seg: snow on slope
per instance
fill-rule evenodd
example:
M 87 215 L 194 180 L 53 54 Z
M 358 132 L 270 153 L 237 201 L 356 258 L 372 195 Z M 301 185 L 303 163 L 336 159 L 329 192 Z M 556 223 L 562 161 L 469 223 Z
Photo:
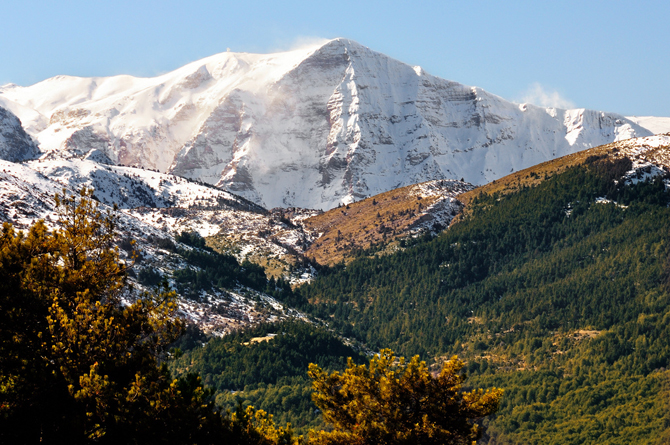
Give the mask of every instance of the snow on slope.
M 655 134 L 670 133 L 670 117 L 637 116 L 631 116 L 626 118 Z
M 63 187 L 28 167 L 10 161 L 0 160 L 0 222 L 10 222 L 20 229 L 26 228 L 38 220 L 55 221 L 57 217 L 54 199 L 55 194 L 62 191 Z
M 25 128 L 32 130 L 44 151 L 60 150 L 85 151 L 93 147 L 101 149 L 114 161 L 121 164 L 142 166 L 166 171 L 177 153 L 218 105 L 221 98 L 238 89 L 253 93 L 302 60 L 310 50 L 266 55 L 224 53 L 194 62 L 167 74 L 153 78 L 137 78 L 130 76 L 83 78 L 68 76 L 58 76 L 28 87 L 9 85 L 0 87 L 0 99 L 13 103 L 15 111 L 23 121 Z
M 632 168 L 626 175 L 626 179 L 627 183 L 636 183 L 642 181 L 646 181 L 657 176 L 661 176 L 670 174 L 670 134 L 662 134 L 653 136 L 622 141 L 614 145 L 619 151 L 620 155 L 626 155 L 632 162 Z M 666 180 L 666 187 L 670 187 L 670 181 Z
M 167 201 L 190 205 L 194 201 L 196 209 L 151 209 L 151 211 L 182 212 L 181 225 L 163 225 L 135 216 L 139 209 L 118 211 L 119 250 L 122 261 L 133 263 L 130 273 L 134 289 L 128 297 L 132 299 L 140 292 L 150 290 L 133 279 L 144 269 L 150 268 L 157 271 L 174 285 L 171 278 L 173 271 L 187 267 L 198 268 L 185 262 L 180 255 L 160 247 L 156 240 L 165 239 L 175 243 L 174 234 L 178 231 L 199 229 L 215 233 L 221 229 L 221 225 L 203 223 L 203 214 L 212 214 L 223 211 L 228 215 L 228 222 L 235 221 L 238 228 L 242 228 L 247 215 L 258 215 L 247 210 L 233 210 L 235 203 L 226 201 L 226 205 L 221 206 L 221 201 L 216 199 L 222 194 L 228 198 L 230 194 L 218 190 L 219 195 L 209 196 L 210 202 L 228 210 L 203 211 L 196 208 L 206 199 L 194 200 L 198 196 L 205 197 L 204 193 L 213 189 L 181 180 L 176 188 L 169 190 L 176 193 L 182 191 L 182 200 L 167 198 Z M 55 228 L 59 217 L 55 204 L 54 196 L 65 188 L 72 195 L 83 183 L 77 179 L 89 177 L 94 178 L 86 185 L 101 185 L 114 169 L 125 170 L 118 167 L 106 171 L 109 166 L 97 165 L 91 161 L 74 160 L 60 161 L 44 161 L 21 164 L 0 160 L 0 222 L 8 222 L 23 231 L 39 220 L 44 220 L 48 227 Z M 269 322 L 288 317 L 303 317 L 299 313 L 281 304 L 267 295 L 240 286 L 234 289 L 225 290 L 213 289 L 201 292 L 196 299 L 179 297 L 181 315 L 196 323 L 205 331 L 220 335 L 242 327 L 262 322 Z M 113 178 L 106 190 L 96 189 L 96 194 L 101 197 L 103 210 L 110 210 L 105 201 L 119 195 L 123 185 L 119 186 L 117 192 L 112 192 L 115 183 Z M 131 239 L 137 241 L 134 247 L 140 254 L 136 261 L 131 260 L 129 251 L 125 250 L 123 239 Z M 29 167 L 37 164 L 46 173 L 54 174 L 54 180 Z M 144 172 L 140 170 L 135 176 L 148 175 L 156 176 L 156 172 Z M 107 172 L 101 179 L 95 175 L 95 171 Z M 250 205 L 242 200 L 241 205 Z M 150 199 L 158 199 L 155 194 Z M 186 250 L 191 248 L 181 244 Z
M 42 115 L 31 108 L 21 105 L 6 98 L 0 95 L 0 107 L 4 108 L 9 111 L 20 119 L 22 124 L 23 129 L 32 135 L 36 134 L 45 129 L 49 121 Z M 17 86 L 13 84 L 0 86 L 0 91 L 17 87 Z
M 582 109 L 564 110 L 514 104 L 483 90 L 431 76 L 418 67 L 412 67 L 346 39 L 337 39 L 305 49 L 268 55 L 223 53 L 192 63 L 170 73 L 153 78 L 122 76 L 99 78 L 54 77 L 29 87 L 0 86 L 0 101 L 11 105 L 44 151 L 65 151 L 81 157 L 94 148 L 105 154 L 113 163 L 151 168 L 213 183 L 266 207 L 330 208 L 402 186 L 434 179 L 463 179 L 479 185 L 542 161 L 609 142 L 652 133 L 623 116 Z
M 101 164 L 89 158 L 82 159 L 76 158 L 60 159 L 40 159 L 27 163 L 31 168 L 60 183 L 74 190 L 78 190 L 84 187 L 93 188 L 97 199 L 109 206 L 116 204 L 120 209 L 130 209 L 141 207 L 164 208 L 169 207 L 194 208 L 224 208 L 264 213 L 265 210 L 227 192 L 205 184 L 199 184 L 181 177 L 138 168 Z
M 448 227 L 453 219 L 462 209 L 462 203 L 458 201 L 457 196 L 475 188 L 470 184 L 464 183 L 454 180 L 435 180 L 417 184 L 411 194 L 422 198 L 435 198 L 430 200 L 432 203 L 420 212 L 418 220 L 411 226 L 411 233 L 420 233 L 424 231 L 432 232 L 436 234 L 444 228 Z
M 84 187 L 94 189 L 94 197 L 107 206 L 117 205 L 125 214 L 157 230 L 165 236 L 171 237 L 183 231 L 194 231 L 205 237 L 218 235 L 228 240 L 225 252 L 234 256 L 241 262 L 249 257 L 260 260 L 271 257 L 286 265 L 282 269 L 286 274 L 290 268 L 285 258 L 301 254 L 312 238 L 298 226 L 289 227 L 276 216 L 253 203 L 207 184 L 201 184 L 176 176 L 143 169 L 102 164 L 89 159 L 67 158 L 32 160 L 26 165 L 71 190 L 79 190 Z M 296 276 L 287 277 L 293 281 L 301 281 L 302 270 L 295 270 Z

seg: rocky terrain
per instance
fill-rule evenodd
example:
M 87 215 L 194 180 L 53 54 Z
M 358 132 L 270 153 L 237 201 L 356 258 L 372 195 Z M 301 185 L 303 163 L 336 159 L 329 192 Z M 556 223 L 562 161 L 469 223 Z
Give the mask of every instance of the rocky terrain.
M 24 130 L 19 119 L 13 113 L 6 109 L 0 107 L 0 159 L 8 160 L 14 162 L 29 159 L 33 159 L 39 155 L 39 149 L 37 145 L 29 135 Z

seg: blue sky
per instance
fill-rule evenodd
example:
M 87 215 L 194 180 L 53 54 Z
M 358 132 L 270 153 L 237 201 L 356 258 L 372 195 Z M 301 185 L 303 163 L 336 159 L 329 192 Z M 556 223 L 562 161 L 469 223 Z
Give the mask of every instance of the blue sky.
M 201 0 L 67 1 L 7 0 L 0 9 L 3 18 L 0 30 L 0 84 L 12 82 L 26 86 L 56 75 L 101 76 L 120 74 L 152 76 L 222 51 L 270 52 L 285 49 L 311 39 L 345 37 L 412 65 L 420 65 L 429 73 L 469 85 L 475 85 L 510 100 L 590 108 L 630 115 L 670 116 L 670 2 L 664 1 L 507 1 L 348 1 L 211 1 Z

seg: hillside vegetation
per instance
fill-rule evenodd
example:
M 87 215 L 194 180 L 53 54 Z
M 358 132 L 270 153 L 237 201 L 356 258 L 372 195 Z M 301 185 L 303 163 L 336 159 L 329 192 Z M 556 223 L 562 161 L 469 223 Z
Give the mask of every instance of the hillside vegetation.
M 556 174 L 539 177 L 532 187 L 521 183 L 516 189 L 473 195 L 465 218 L 435 239 L 421 239 L 394 255 L 358 259 L 345 266 L 326 270 L 311 284 L 298 291 L 311 302 L 314 315 L 333 320 L 333 326 L 375 348 L 388 346 L 406 355 L 419 353 L 437 358 L 455 353 L 467 359 L 474 384 L 506 388 L 499 415 L 488 424 L 491 443 L 656 443 L 668 427 L 667 369 L 670 359 L 670 311 L 668 287 L 668 235 L 670 227 L 669 196 L 661 177 L 634 185 L 623 185 L 622 175 L 632 167 L 629 158 L 594 153 L 566 165 Z
M 438 232 L 446 227 L 451 219 L 461 210 L 461 203 L 450 198 L 473 187 L 468 184 L 458 181 L 442 180 L 413 185 L 396 189 L 316 215 L 303 221 L 307 230 L 319 235 L 306 251 L 305 255 L 317 264 L 331 266 L 341 262 L 348 263 L 365 251 L 381 245 L 387 245 L 396 239 L 405 238 L 417 231 L 434 231 Z
M 184 338 L 184 322 L 177 314 L 176 294 L 165 281 L 154 292 L 133 296 L 127 281 L 128 266 L 120 260 L 116 239 L 117 217 L 100 212 L 90 190 L 82 190 L 78 196 L 56 195 L 60 227 L 50 233 L 43 221 L 36 222 L 26 234 L 5 223 L 0 233 L 0 443 L 169 444 L 321 445 L 435 443 L 466 443 L 480 438 L 481 430 L 476 421 L 499 410 L 500 389 L 463 391 L 460 360 L 449 361 L 436 377 L 418 357 L 406 361 L 386 349 L 366 367 L 347 357 L 345 373 L 326 370 L 332 366 L 343 367 L 344 356 L 357 356 L 354 350 L 329 332 L 304 323 L 287 322 L 258 327 L 266 332 L 233 335 L 192 352 L 196 360 L 179 360 L 179 346 L 192 348 L 202 341 L 202 333 L 189 327 Z M 290 425 L 277 426 L 271 414 L 234 400 L 233 409 L 215 409 L 212 389 L 204 388 L 195 370 L 220 389 L 297 377 L 307 369 L 319 396 L 311 397 L 317 409 L 309 407 L 309 390 L 291 394 L 274 391 L 274 399 L 299 407 L 312 423 L 317 415 L 329 422 L 328 432 L 317 420 L 318 431 L 310 431 L 308 437 L 296 436 Z M 220 285 L 220 280 L 250 278 L 228 261 L 223 268 L 210 267 L 193 285 L 202 286 Z M 178 240 L 203 249 L 205 241 L 194 234 L 182 233 Z M 169 359 L 181 377 L 173 378 L 166 363 Z M 362 398 L 354 388 L 365 388 Z M 220 407 L 227 408 L 225 394 Z M 200 259 L 212 264 L 211 257 Z M 325 369 L 313 363 L 323 362 Z
M 311 398 L 311 382 L 307 377 L 307 370 L 310 363 L 316 363 L 328 370 L 343 369 L 349 356 L 357 363 L 362 363 L 365 357 L 326 330 L 302 321 L 286 321 L 281 323 L 265 324 L 249 330 L 210 340 L 204 347 L 186 351 L 182 356 L 171 362 L 170 368 L 177 376 L 195 372 L 202 377 L 204 383 L 217 391 L 216 403 L 224 409 L 234 411 L 238 403 L 258 408 L 274 414 L 275 419 L 280 425 L 290 422 L 298 432 L 305 433 L 309 427 L 323 428 L 325 424 Z

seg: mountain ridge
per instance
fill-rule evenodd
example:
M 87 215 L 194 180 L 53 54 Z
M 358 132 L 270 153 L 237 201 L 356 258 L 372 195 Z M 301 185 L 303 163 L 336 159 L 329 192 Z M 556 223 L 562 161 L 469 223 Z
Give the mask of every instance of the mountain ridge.
M 17 114 L 45 153 L 66 152 L 82 155 L 95 148 L 115 163 L 156 169 L 207 182 L 233 192 L 266 207 L 331 208 L 396 188 L 428 180 L 461 178 L 478 185 L 545 160 L 613 141 L 652 133 L 623 116 L 583 109 L 561 110 L 511 103 L 482 89 L 439 78 L 344 38 L 297 50 L 274 54 L 222 53 L 190 63 L 172 72 L 151 78 L 119 76 L 97 78 L 55 77 L 28 87 L 0 86 L 0 102 Z

